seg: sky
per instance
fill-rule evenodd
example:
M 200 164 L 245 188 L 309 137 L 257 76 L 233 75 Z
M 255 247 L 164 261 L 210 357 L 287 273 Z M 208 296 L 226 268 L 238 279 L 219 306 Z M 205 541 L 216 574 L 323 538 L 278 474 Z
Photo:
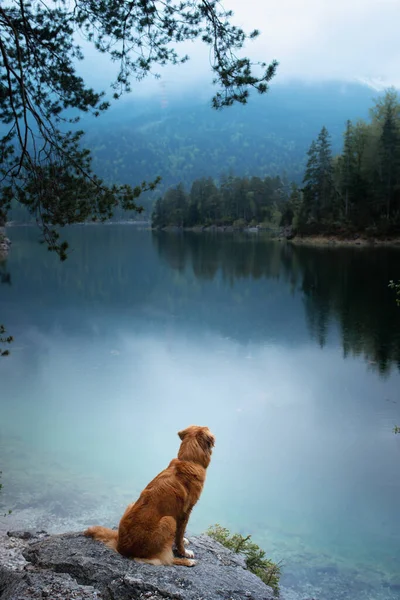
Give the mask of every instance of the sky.
M 337 0 L 333 1 L 321 0 L 280 0 L 276 2 L 261 0 L 227 0 L 227 6 L 231 6 L 239 23 L 249 28 L 256 26 L 263 32 L 254 45 L 255 50 L 268 59 L 276 57 L 280 64 L 280 75 L 285 78 L 316 79 L 355 79 L 360 78 L 381 79 L 389 83 L 400 83 L 400 37 L 399 33 L 400 13 L 400 0 Z
M 245 53 L 253 59 L 269 62 L 275 58 L 280 64 L 274 83 L 283 82 L 293 79 L 308 81 L 340 80 L 349 81 L 359 80 L 371 83 L 378 88 L 393 85 L 400 88 L 400 0 L 335 0 L 335 2 L 323 0 L 224 0 L 223 6 L 234 11 L 233 21 L 249 31 L 258 28 L 261 32 L 259 38 L 249 43 Z M 182 44 L 182 54 L 188 53 L 192 60 L 184 66 L 164 68 L 160 71 L 168 93 L 172 89 L 179 89 L 182 84 L 204 83 L 212 80 L 207 49 L 200 41 Z M 113 72 L 109 66 L 93 69 L 93 59 L 99 64 L 94 50 L 85 45 L 84 49 L 87 62 L 83 69 L 84 75 L 97 85 Z M 160 88 L 160 82 L 150 78 L 135 87 L 136 91 L 145 94 Z

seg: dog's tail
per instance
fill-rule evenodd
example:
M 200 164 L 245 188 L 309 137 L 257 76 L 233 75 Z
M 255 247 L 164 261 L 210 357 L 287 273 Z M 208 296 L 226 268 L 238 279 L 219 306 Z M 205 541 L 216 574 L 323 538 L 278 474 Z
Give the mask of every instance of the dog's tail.
M 118 531 L 110 529 L 105 527 L 99 526 L 93 526 L 84 531 L 84 535 L 100 541 L 110 548 L 116 551 L 118 542 Z

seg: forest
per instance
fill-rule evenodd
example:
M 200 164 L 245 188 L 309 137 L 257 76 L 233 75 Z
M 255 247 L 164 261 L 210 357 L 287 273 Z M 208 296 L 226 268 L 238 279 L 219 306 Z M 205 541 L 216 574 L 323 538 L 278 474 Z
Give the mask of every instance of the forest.
M 327 128 L 323 126 L 317 138 L 312 141 L 306 156 L 306 164 L 302 182 L 289 184 L 286 177 L 236 177 L 231 174 L 221 177 L 217 184 L 212 178 L 202 178 L 193 182 L 188 192 L 182 184 L 171 188 L 161 197 L 157 199 L 153 214 L 153 227 L 162 227 L 173 225 L 184 227 L 215 224 L 241 227 L 251 225 L 292 226 L 295 231 L 302 233 L 364 232 L 373 235 L 396 234 L 400 229 L 400 103 L 398 94 L 394 89 L 390 89 L 371 107 L 369 120 L 346 121 L 341 152 L 336 154 L 332 151 L 332 140 Z
M 188 194 L 182 184 L 169 189 L 163 197 L 158 199 L 155 205 L 152 221 L 153 226 L 161 228 L 170 225 L 176 225 L 182 227 L 192 227 L 200 225 L 213 225 L 241 227 L 247 225 L 270 224 L 278 226 L 282 216 L 281 210 L 289 201 L 289 194 L 290 188 L 287 182 L 279 177 L 267 177 L 263 179 L 256 177 L 249 178 L 245 177 L 241 178 L 230 175 L 221 177 L 218 185 L 210 178 L 204 178 L 194 181 Z
M 144 98 L 132 96 L 115 104 L 96 120 L 88 116 L 82 118 L 82 126 L 86 132 L 82 143 L 92 151 L 94 171 L 108 183 L 133 185 L 142 180 L 152 181 L 158 176 L 162 178 L 155 191 L 141 195 L 140 204 L 145 210 L 140 214 L 114 206 L 114 221 L 129 219 L 149 220 L 157 197 L 165 194 L 169 187 L 182 183 L 189 190 L 194 180 L 211 177 L 217 182 L 223 173 L 233 173 L 238 177 L 275 177 L 286 172 L 288 179 L 301 183 L 306 163 L 306 150 L 324 122 L 331 134 L 332 152 L 340 152 L 343 125 L 347 119 L 366 118 L 375 91 L 362 84 L 334 82 L 308 85 L 297 83 L 275 85 L 266 97 L 256 96 L 250 100 L 248 106 L 234 106 L 222 111 L 212 111 L 207 102 L 209 95 L 206 91 L 203 99 L 195 89 L 192 93 L 176 88 L 172 82 L 165 85 L 165 97 L 161 94 Z M 23 207 L 14 202 L 9 221 L 27 222 L 36 220 Z

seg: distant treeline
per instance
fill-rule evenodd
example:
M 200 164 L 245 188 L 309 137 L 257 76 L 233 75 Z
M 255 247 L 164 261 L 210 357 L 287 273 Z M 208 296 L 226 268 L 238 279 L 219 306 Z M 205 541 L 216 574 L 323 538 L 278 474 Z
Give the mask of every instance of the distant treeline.
M 291 184 L 278 177 L 254 178 L 226 176 L 217 185 L 212 178 L 196 180 L 187 193 L 182 184 L 170 189 L 157 200 L 153 215 L 153 226 L 160 227 L 175 225 L 187 227 L 212 224 L 223 225 L 254 225 L 263 223 L 289 225 L 301 233 L 347 231 L 366 231 L 370 233 L 388 233 L 400 230 L 400 102 L 397 93 L 392 89 L 376 102 L 370 113 L 370 123 L 360 120 L 355 123 L 347 120 L 342 153 L 336 156 L 332 155 L 330 135 L 324 126 L 317 139 L 312 142 L 307 155 L 307 164 L 302 185 Z
M 175 225 L 185 227 L 193 227 L 199 225 L 231 225 L 242 226 L 247 224 L 272 223 L 279 225 L 282 214 L 282 209 L 289 203 L 290 185 L 279 177 L 267 177 L 263 179 L 256 177 L 235 177 L 231 175 L 222 177 L 217 185 L 211 177 L 195 180 L 192 185 L 188 194 L 182 184 L 169 189 L 163 197 L 158 199 L 155 205 L 152 221 L 154 227 L 164 227 L 170 225 Z

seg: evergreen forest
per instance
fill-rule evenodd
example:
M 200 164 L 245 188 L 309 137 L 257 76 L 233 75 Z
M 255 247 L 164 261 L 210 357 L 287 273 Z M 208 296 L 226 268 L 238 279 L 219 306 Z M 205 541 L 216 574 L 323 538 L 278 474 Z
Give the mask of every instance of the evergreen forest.
M 186 227 L 214 225 L 240 227 L 261 225 L 268 226 L 291 226 L 300 233 L 338 233 L 363 232 L 373 235 L 396 234 L 400 227 L 400 99 L 395 89 L 388 89 L 385 94 L 377 99 L 370 111 L 368 120 L 347 120 L 344 128 L 341 152 L 333 152 L 331 135 L 325 125 L 311 143 L 306 155 L 304 175 L 301 182 L 289 182 L 286 176 L 240 177 L 231 174 L 222 175 L 217 181 L 211 177 L 196 179 L 188 189 L 181 183 L 168 189 L 165 194 L 157 199 L 153 214 L 153 227 L 175 226 Z
M 85 130 L 83 144 L 91 150 L 93 168 L 108 185 L 123 184 L 135 186 L 138 181 L 151 181 L 160 175 L 161 179 L 154 192 L 141 193 L 139 203 L 144 212 L 127 211 L 121 206 L 114 206 L 111 221 L 132 220 L 149 221 L 156 200 L 165 194 L 169 188 L 182 183 L 188 191 L 196 179 L 211 178 L 217 183 L 224 173 L 228 176 L 265 179 L 281 176 L 286 180 L 301 183 L 306 164 L 306 151 L 324 122 L 329 131 L 334 155 L 341 150 L 343 126 L 347 119 L 367 118 L 375 91 L 362 84 L 335 82 L 307 85 L 293 82 L 274 86 L 267 96 L 254 96 L 247 106 L 236 105 L 221 111 L 211 111 L 208 104 L 210 93 L 204 91 L 203 96 L 176 88 L 171 84 L 166 85 L 165 97 L 159 94 L 149 98 L 131 97 L 119 101 L 97 119 L 84 115 L 80 124 Z M 24 206 L 14 201 L 7 220 L 19 222 L 35 222 L 35 215 L 28 212 Z

